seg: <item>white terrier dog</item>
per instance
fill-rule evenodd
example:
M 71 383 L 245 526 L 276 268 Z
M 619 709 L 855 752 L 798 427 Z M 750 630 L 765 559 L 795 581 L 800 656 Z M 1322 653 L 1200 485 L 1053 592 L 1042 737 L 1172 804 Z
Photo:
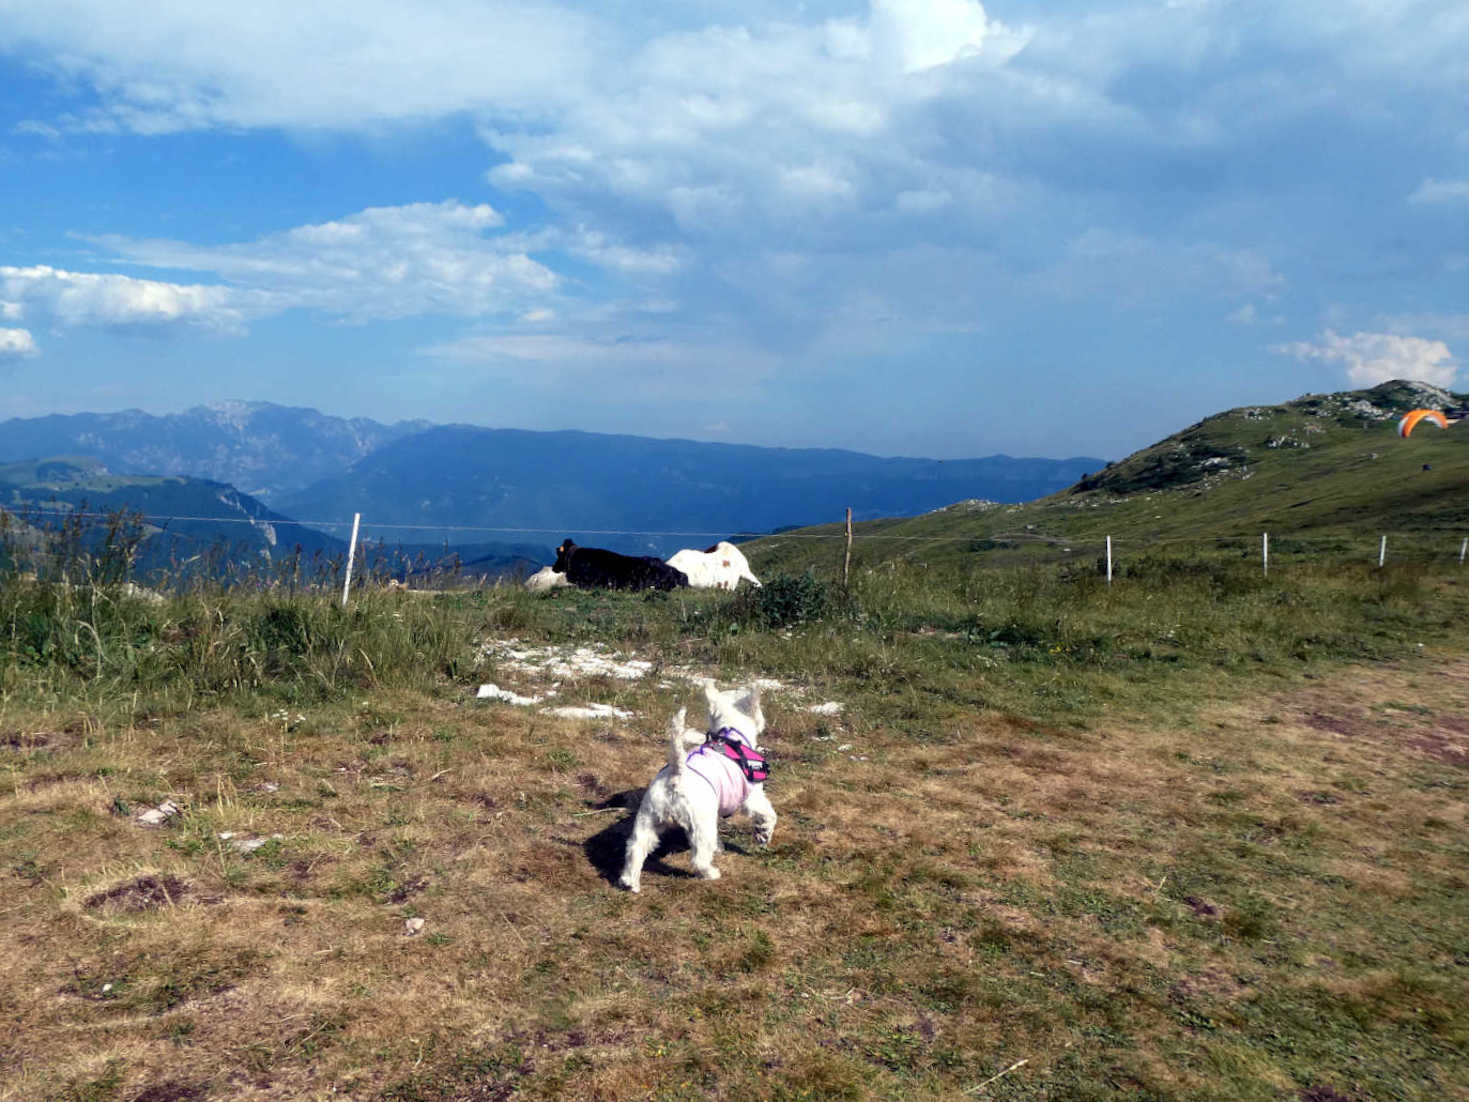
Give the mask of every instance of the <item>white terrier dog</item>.
M 766 768 L 757 742 L 766 725 L 756 685 L 721 693 L 712 682 L 705 685 L 709 714 L 706 733 L 685 728 L 686 709 L 681 709 L 670 723 L 667 766 L 659 772 L 644 794 L 626 848 L 626 861 L 619 883 L 630 891 L 639 892 L 641 870 L 649 853 L 657 846 L 659 829 L 668 826 L 681 826 L 688 836 L 694 873 L 705 879 L 718 879 L 721 873 L 711 863 L 718 848 L 718 821 L 743 809 L 754 819 L 758 843 L 769 844 L 777 817 L 762 788 Z

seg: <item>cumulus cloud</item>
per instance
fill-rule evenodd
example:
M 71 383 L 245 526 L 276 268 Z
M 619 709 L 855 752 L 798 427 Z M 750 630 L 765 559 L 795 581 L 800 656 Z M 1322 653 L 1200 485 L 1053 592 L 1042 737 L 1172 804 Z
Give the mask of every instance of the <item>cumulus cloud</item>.
M 365 210 L 335 221 L 302 226 L 245 243 L 203 246 L 176 241 L 103 237 L 92 240 L 119 261 L 156 269 L 211 273 L 217 283 L 157 280 L 125 274 L 69 271 L 48 266 L 0 266 L 0 318 L 39 317 L 57 325 L 163 330 L 190 327 L 238 335 L 251 320 L 293 309 L 314 310 L 340 320 L 358 322 L 430 315 L 466 317 L 550 316 L 547 303 L 561 285 L 558 275 L 527 252 L 554 239 L 569 250 L 613 269 L 667 273 L 677 268 L 677 257 L 668 251 L 627 249 L 601 235 L 578 233 L 527 238 L 495 233 L 504 221 L 490 206 L 447 202 Z
M 231 293 L 248 300 L 256 312 L 276 312 L 293 308 L 314 309 L 355 322 L 432 314 L 466 316 L 523 310 L 558 286 L 556 273 L 527 254 L 524 240 L 487 232 L 502 227 L 503 219 L 492 207 L 449 201 L 368 209 L 332 222 L 301 226 L 251 242 L 207 247 L 174 241 L 140 240 L 112 237 L 97 241 L 128 262 L 152 267 L 213 272 L 230 284 Z
M 26 357 L 34 356 L 39 352 L 31 332 L 22 328 L 0 328 L 0 363 L 17 360 Z
M 149 5 L 147 17 L 107 0 L 50 0 L 43 6 L 23 0 L 0 0 L 0 14 L 11 49 L 28 49 L 64 77 L 88 81 L 99 93 L 100 105 L 70 124 L 151 133 L 215 127 L 353 128 L 489 108 L 535 115 L 594 84 L 600 58 L 617 52 L 617 35 L 596 19 L 563 4 L 501 0 L 438 0 L 407 6 L 388 0 L 324 0 L 304 6 L 287 0 L 262 0 L 247 6 L 208 1 L 163 0 Z
M 0 295 L 30 311 L 48 316 L 59 324 L 146 328 L 191 325 L 228 332 L 240 331 L 245 315 L 231 289 L 220 286 L 169 283 L 115 274 L 80 273 L 44 266 L 23 267 L 0 266 Z
M 1452 386 L 1457 370 L 1457 364 L 1445 342 L 1395 334 L 1358 332 L 1350 336 L 1342 336 L 1328 329 L 1317 342 L 1292 342 L 1274 346 L 1274 351 L 1305 361 L 1317 361 L 1345 367 L 1349 382 L 1361 388 L 1396 379 L 1424 382 L 1446 388 Z

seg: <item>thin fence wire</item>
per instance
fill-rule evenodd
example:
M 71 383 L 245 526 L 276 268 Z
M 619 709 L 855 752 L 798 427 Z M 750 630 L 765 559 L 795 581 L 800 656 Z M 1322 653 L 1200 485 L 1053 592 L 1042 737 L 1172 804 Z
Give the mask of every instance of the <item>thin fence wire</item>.
M 807 532 L 744 531 L 714 528 L 681 530 L 585 528 L 574 524 L 534 527 L 416 524 L 363 521 L 363 542 L 382 542 L 372 538 L 372 532 L 397 531 L 538 536 L 571 532 L 584 536 L 704 537 L 715 536 L 737 539 L 804 540 L 846 540 L 845 531 Z M 966 543 L 982 540 L 1035 543 L 1061 547 L 1086 547 L 1103 542 L 1105 535 L 1052 536 L 1029 532 L 1003 532 L 938 536 L 855 532 L 854 542 L 895 542 L 921 544 Z M 128 514 L 150 525 L 162 527 L 174 522 L 247 525 L 252 527 L 291 525 L 319 530 L 352 529 L 353 521 L 277 519 L 136 513 Z M 1234 535 L 1158 537 L 1112 537 L 1115 548 L 1141 543 L 1148 547 L 1169 546 L 1227 545 L 1260 540 L 1259 531 Z M 115 514 L 29 506 L 9 511 L 18 518 L 37 516 L 106 521 Z M 1333 535 L 1294 535 L 1272 531 L 1271 540 L 1286 545 L 1319 544 L 1337 545 L 1366 537 L 1351 534 Z M 1460 534 L 1446 531 L 1399 530 L 1390 534 L 1391 540 L 1460 540 Z M 205 544 L 212 538 L 169 529 L 169 535 Z M 1284 546 L 1277 553 L 1290 553 Z M 1456 541 L 1453 552 L 1460 550 Z

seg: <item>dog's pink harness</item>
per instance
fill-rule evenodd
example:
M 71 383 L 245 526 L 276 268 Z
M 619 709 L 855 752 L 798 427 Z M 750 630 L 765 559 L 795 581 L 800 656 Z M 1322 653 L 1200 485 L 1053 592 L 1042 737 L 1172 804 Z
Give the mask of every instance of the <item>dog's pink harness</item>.
M 706 743 L 688 754 L 686 762 L 688 768 L 710 784 L 718 799 L 720 817 L 729 817 L 741 808 L 748 797 L 751 784 L 764 781 L 768 775 L 768 767 L 763 756 L 745 742 L 741 733 L 729 727 L 712 734 Z

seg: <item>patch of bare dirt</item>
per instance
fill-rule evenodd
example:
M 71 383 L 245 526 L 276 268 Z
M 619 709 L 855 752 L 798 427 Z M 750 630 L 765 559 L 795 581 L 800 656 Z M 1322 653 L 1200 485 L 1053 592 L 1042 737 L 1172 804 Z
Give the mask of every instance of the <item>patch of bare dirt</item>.
M 89 910 L 101 909 L 124 912 L 138 912 L 178 902 L 189 892 L 188 886 L 176 877 L 146 875 L 91 896 L 84 901 L 83 906 Z
M 38 749 L 58 749 L 74 745 L 79 741 L 75 735 L 53 731 L 39 732 L 7 731 L 0 733 L 0 750 L 9 750 L 23 752 Z
M 169 1081 L 150 1085 L 131 1098 L 131 1102 L 181 1102 L 204 1097 L 205 1091 L 202 1087 L 176 1082 Z

